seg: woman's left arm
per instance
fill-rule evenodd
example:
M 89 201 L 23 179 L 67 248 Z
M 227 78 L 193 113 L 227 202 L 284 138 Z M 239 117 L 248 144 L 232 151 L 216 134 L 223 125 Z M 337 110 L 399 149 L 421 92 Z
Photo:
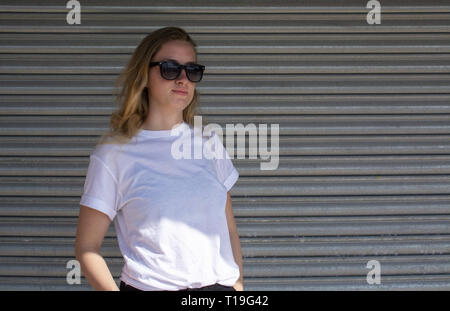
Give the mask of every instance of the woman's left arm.
M 233 287 L 238 291 L 243 291 L 243 263 L 241 246 L 238 232 L 234 217 L 234 214 L 232 208 L 232 203 L 230 194 L 228 191 L 227 195 L 226 210 L 226 215 L 229 232 L 232 249 L 234 258 L 239 267 L 240 274 L 239 278 Z

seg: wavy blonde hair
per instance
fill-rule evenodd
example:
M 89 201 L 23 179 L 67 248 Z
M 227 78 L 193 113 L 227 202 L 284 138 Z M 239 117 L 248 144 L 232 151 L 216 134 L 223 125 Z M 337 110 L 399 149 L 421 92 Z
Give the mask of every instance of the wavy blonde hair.
M 121 144 L 128 143 L 134 135 L 136 135 L 147 117 L 149 110 L 148 92 L 147 88 L 149 65 L 153 57 L 165 43 L 174 40 L 180 40 L 185 41 L 191 44 L 197 57 L 196 43 L 192 39 L 183 29 L 176 27 L 166 27 L 157 30 L 146 36 L 136 48 L 127 65 L 123 70 L 117 79 L 115 85 L 116 93 L 119 89 L 116 99 L 119 108 L 111 114 L 109 131 L 100 137 L 98 144 L 109 143 L 117 143 Z M 192 101 L 183 111 L 183 120 L 190 125 L 194 126 L 194 117 L 199 99 L 199 92 L 195 89 Z

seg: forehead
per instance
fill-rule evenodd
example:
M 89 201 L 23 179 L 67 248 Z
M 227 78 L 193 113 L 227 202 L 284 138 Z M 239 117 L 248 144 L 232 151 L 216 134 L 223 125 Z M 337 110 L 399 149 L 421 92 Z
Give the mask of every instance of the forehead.
M 190 62 L 196 62 L 196 56 L 193 48 L 191 44 L 185 41 L 175 40 L 174 41 L 170 41 L 163 44 L 157 53 L 153 57 L 154 61 L 160 61 L 170 59 L 175 60 L 182 64 Z

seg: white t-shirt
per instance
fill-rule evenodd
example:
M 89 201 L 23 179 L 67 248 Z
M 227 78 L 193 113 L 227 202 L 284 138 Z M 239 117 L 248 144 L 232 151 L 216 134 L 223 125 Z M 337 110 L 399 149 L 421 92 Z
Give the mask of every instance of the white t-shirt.
M 141 130 L 128 144 L 99 144 L 91 154 L 82 197 L 79 203 L 104 213 L 114 222 L 119 247 L 125 261 L 120 279 L 131 286 L 143 290 L 176 290 L 186 288 L 197 288 L 217 283 L 227 286 L 233 286 L 239 277 L 239 268 L 233 256 L 225 212 L 227 193 L 238 179 L 239 175 L 222 143 L 215 133 L 210 137 L 198 136 L 194 139 L 194 129 L 185 122 L 170 130 L 155 131 Z M 204 155 L 199 159 L 194 159 L 194 150 L 202 141 L 201 149 L 207 141 L 214 142 L 216 152 L 213 158 Z M 172 146 L 179 146 L 179 151 L 188 150 L 179 142 L 191 143 L 191 159 L 180 158 L 173 151 Z

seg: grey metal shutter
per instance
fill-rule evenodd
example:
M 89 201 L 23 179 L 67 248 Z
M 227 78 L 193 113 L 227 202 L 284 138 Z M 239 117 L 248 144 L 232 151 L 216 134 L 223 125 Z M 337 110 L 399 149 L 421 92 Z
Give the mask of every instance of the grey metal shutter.
M 367 1 L 190 1 L 81 1 L 81 25 L 67 25 L 66 1 L 0 1 L 0 290 L 20 289 L 45 290 L 63 289 L 76 290 L 92 289 L 83 277 L 82 285 L 68 285 L 66 263 L 74 257 L 74 242 L 80 198 L 90 154 L 99 135 L 106 130 L 113 107 L 112 87 L 114 80 L 138 43 L 148 33 L 160 27 L 172 25 L 184 27 L 199 44 L 199 60 L 207 66 L 206 80 L 197 86 L 202 95 L 200 112 L 208 121 L 222 124 L 280 124 L 280 163 L 277 171 L 259 170 L 261 160 L 233 159 L 241 177 L 231 192 L 244 254 L 245 288 L 249 290 L 450 289 L 450 1 L 381 1 L 381 25 L 367 25 Z M 103 245 L 103 254 L 117 281 L 122 263 L 112 225 Z M 381 284 L 369 285 L 366 280 L 368 260 L 378 260 L 381 265 Z

